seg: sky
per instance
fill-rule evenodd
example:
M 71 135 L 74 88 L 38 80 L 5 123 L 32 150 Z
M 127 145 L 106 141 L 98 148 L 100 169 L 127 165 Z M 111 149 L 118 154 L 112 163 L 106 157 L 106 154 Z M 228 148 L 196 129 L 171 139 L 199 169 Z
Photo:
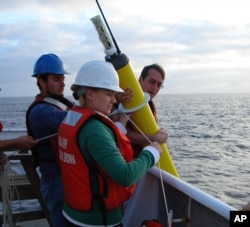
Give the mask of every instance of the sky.
M 120 49 L 129 59 L 136 77 L 139 77 L 140 72 L 145 65 L 156 63 L 160 64 L 167 71 L 163 89 L 159 93 L 166 94 L 209 93 L 229 93 L 250 92 L 250 17 L 248 0 L 155 0 L 98 0 L 101 6 L 109 26 Z M 94 26 L 90 19 L 100 13 L 95 0 L 0 0 L 0 97 L 34 96 L 39 92 L 35 78 L 31 77 L 36 60 L 44 53 L 56 53 L 64 63 L 65 69 L 72 74 L 65 76 L 65 95 L 71 95 L 70 85 L 74 83 L 75 76 L 82 65 L 90 60 L 104 60 L 105 56 L 104 50 Z

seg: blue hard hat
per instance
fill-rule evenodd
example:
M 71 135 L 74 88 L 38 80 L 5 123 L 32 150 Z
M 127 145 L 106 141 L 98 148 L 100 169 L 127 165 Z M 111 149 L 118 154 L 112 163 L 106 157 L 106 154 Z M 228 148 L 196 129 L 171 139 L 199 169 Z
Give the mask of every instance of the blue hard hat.
M 64 74 L 69 74 L 68 72 L 64 70 L 62 61 L 57 55 L 53 54 L 49 53 L 51 54 L 45 54 L 39 57 L 34 66 L 33 73 L 32 77 L 37 77 L 38 75 L 50 73 L 53 74 L 63 75 Z

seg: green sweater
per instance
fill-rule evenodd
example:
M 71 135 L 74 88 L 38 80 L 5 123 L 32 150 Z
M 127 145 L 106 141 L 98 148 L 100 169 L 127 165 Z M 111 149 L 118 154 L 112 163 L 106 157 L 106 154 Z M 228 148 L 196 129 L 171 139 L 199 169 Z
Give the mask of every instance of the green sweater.
M 124 186 L 129 186 L 135 183 L 144 176 L 148 169 L 154 165 L 155 161 L 153 156 L 148 150 L 143 150 L 139 156 L 139 157 L 128 163 L 124 159 L 116 146 L 114 134 L 110 128 L 97 119 L 91 118 L 84 125 L 80 130 L 78 136 L 79 145 L 81 151 L 87 151 L 103 170 L 117 183 Z M 103 225 L 103 220 L 102 211 L 99 202 L 93 202 L 91 211 L 87 212 L 79 211 L 72 209 L 65 203 L 63 211 L 68 218 L 78 222 L 90 225 Z M 121 222 L 122 218 L 122 210 L 120 206 L 119 208 L 106 212 L 107 225 L 117 224 Z

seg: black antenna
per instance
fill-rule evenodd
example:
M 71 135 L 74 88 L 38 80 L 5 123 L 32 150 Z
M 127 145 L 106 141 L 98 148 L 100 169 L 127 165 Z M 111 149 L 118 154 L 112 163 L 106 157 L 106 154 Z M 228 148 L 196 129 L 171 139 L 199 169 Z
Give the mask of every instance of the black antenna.
M 118 46 L 114 37 L 108 24 L 101 8 L 99 4 L 98 0 L 96 0 L 96 2 L 103 18 L 106 25 L 111 36 L 113 42 L 116 48 L 118 54 L 122 53 L 121 52 Z

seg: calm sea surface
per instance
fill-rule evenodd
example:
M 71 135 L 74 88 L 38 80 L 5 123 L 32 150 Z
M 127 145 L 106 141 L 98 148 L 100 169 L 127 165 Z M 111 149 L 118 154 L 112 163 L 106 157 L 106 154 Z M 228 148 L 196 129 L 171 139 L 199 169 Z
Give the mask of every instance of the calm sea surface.
M 202 190 L 238 209 L 245 205 L 250 199 L 250 94 L 189 94 L 187 95 L 158 95 L 155 100 L 158 110 L 159 125 L 169 132 L 168 147 L 176 167 L 182 179 L 192 184 Z M 3 124 L 4 128 L 25 128 L 25 111 L 33 99 L 32 97 L 12 98 L 0 98 L 0 120 Z

